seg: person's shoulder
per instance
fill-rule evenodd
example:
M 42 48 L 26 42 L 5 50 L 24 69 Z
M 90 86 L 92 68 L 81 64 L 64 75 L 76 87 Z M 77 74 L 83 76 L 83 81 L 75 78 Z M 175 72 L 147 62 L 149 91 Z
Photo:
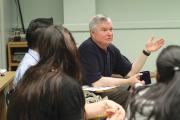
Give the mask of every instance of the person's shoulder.
M 143 86 L 136 88 L 137 90 L 136 96 L 141 96 L 147 93 L 147 92 L 150 88 L 151 87 L 146 87 Z
M 119 50 L 114 44 L 110 44 L 109 47 L 110 51 L 111 50 L 119 51 Z
M 110 52 L 114 53 L 115 54 L 121 54 L 120 49 L 117 48 L 114 44 L 110 44 L 108 48 Z
M 21 71 L 25 71 L 30 67 L 38 63 L 37 62 L 37 61 L 32 58 L 32 56 L 27 53 L 26 53 L 20 63 L 17 69 L 18 72 L 18 70 Z
M 80 90 L 81 89 L 82 91 L 80 82 L 76 80 L 70 76 L 66 74 L 62 74 L 61 78 L 62 76 L 62 81 L 61 82 L 62 86 L 65 86 L 63 87 L 69 91 L 69 90 L 72 91 L 76 91 L 74 90 L 78 88 Z M 69 88 L 74 88 L 70 90 Z
M 17 83 L 22 77 L 26 71 L 29 67 L 30 65 L 28 64 L 30 63 L 26 61 L 30 61 L 29 60 L 27 56 L 28 56 L 26 53 L 25 55 L 21 62 L 20 62 L 18 67 L 15 73 L 14 81 L 13 84 L 16 85 Z
M 79 47 L 78 49 L 80 50 L 91 49 L 96 47 L 95 43 L 93 43 L 92 39 L 91 38 L 91 37 L 87 39 L 83 42 L 82 43 Z
M 143 111 L 139 111 L 140 112 L 144 114 L 145 115 L 149 115 L 153 109 L 155 102 L 154 100 L 149 99 L 142 97 L 143 95 L 147 94 L 147 91 L 150 90 L 150 87 L 146 87 L 148 88 L 145 88 L 138 92 L 135 97 L 137 106 L 139 109 L 140 110 L 141 110 Z M 141 109 L 141 108 L 145 108 L 143 110 Z
M 26 65 L 28 62 L 26 61 L 29 61 L 29 57 L 30 58 L 28 53 L 25 53 L 25 54 L 21 61 L 19 65 L 19 67 Z
M 34 65 L 34 62 L 32 61 L 34 61 L 28 53 L 27 52 L 20 63 L 20 66 L 24 67 L 22 66 Z
M 33 63 L 31 58 L 29 56 L 27 52 L 19 64 L 18 68 L 17 68 L 16 72 L 26 71 L 27 68 L 33 65 L 32 63 Z

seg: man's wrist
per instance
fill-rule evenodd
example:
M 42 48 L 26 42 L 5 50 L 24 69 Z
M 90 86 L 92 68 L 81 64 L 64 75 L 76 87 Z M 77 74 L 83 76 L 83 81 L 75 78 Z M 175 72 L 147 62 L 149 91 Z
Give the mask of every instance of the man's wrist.
M 148 56 L 152 53 L 145 51 L 147 50 L 144 50 L 142 51 L 144 55 Z
M 130 78 L 127 78 L 127 85 L 132 85 L 132 82 Z

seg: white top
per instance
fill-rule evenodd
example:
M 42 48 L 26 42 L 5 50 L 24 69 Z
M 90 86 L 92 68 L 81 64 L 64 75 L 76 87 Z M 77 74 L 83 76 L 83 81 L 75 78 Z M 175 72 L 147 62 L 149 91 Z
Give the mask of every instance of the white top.
M 150 88 L 147 88 L 143 90 L 138 93 L 135 97 L 136 101 L 135 103 L 137 106 L 136 112 L 134 117 L 136 118 L 132 119 L 133 120 L 147 120 L 148 117 L 152 112 L 153 111 L 155 102 L 151 100 L 143 99 L 139 98 L 146 93 Z M 125 120 L 129 120 L 130 118 L 131 112 L 130 105 L 129 105 L 126 113 L 126 117 Z M 150 119 L 150 120 L 154 120 L 155 119 L 153 115 Z
M 14 88 L 15 87 L 19 81 L 23 76 L 25 72 L 26 72 L 28 68 L 37 64 L 39 60 L 39 56 L 38 52 L 35 51 L 31 49 L 30 48 L 23 58 L 18 67 L 16 71 L 15 76 L 13 83 Z

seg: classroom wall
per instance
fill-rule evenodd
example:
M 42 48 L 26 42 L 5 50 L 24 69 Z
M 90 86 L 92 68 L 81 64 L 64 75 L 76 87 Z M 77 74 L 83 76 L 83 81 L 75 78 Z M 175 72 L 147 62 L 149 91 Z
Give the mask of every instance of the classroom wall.
M 58 24 L 62 24 L 63 22 L 63 0 L 19 0 L 20 2 L 22 14 L 24 21 L 25 28 L 27 28 L 28 25 L 31 20 L 40 17 L 53 17 L 55 23 Z M 15 3 L 15 0 L 13 0 L 13 5 L 12 9 L 13 17 L 13 27 L 21 27 L 20 19 L 18 17 L 18 10 Z
M 0 0 L 0 68 L 6 68 L 7 66 L 6 57 L 7 59 L 6 54 L 6 45 L 9 37 L 11 33 L 12 19 L 11 20 L 12 16 L 11 11 L 12 5 L 12 1 L 10 0 Z
M 114 43 L 121 51 L 124 54 L 132 61 L 138 56 L 143 49 L 148 38 L 153 35 L 159 37 L 163 37 L 166 41 L 166 45 L 173 44 L 180 44 L 180 14 L 177 12 L 180 11 L 180 6 L 179 8 L 180 0 L 140 0 L 136 1 L 130 0 L 75 0 L 77 1 L 71 0 L 19 0 L 22 6 L 22 10 L 25 24 L 26 27 L 28 25 L 30 20 L 39 17 L 47 17 L 51 16 L 54 18 L 55 24 L 63 24 L 71 30 L 79 46 L 89 35 L 88 28 L 88 24 L 89 20 L 93 15 L 98 14 L 104 14 L 112 18 L 114 30 Z M 155 61 L 159 52 L 159 51 L 150 55 L 148 60 L 143 69 L 148 70 L 155 71 Z M 20 26 L 20 22 L 17 22 L 17 15 L 14 4 L 13 10 L 13 26 Z

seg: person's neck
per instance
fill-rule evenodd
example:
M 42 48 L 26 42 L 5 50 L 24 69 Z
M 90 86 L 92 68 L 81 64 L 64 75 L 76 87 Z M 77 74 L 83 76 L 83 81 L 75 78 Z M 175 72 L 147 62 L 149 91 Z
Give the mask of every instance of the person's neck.
M 97 41 L 92 38 L 93 42 L 99 47 L 104 50 L 107 51 L 108 46 L 106 45 L 100 44 L 99 42 L 95 42 Z
M 105 46 L 101 44 L 97 43 L 96 43 L 99 47 L 105 51 L 107 51 L 107 47 L 109 46 Z
M 36 48 L 29 48 L 32 49 L 34 51 L 38 52 L 38 49 Z

